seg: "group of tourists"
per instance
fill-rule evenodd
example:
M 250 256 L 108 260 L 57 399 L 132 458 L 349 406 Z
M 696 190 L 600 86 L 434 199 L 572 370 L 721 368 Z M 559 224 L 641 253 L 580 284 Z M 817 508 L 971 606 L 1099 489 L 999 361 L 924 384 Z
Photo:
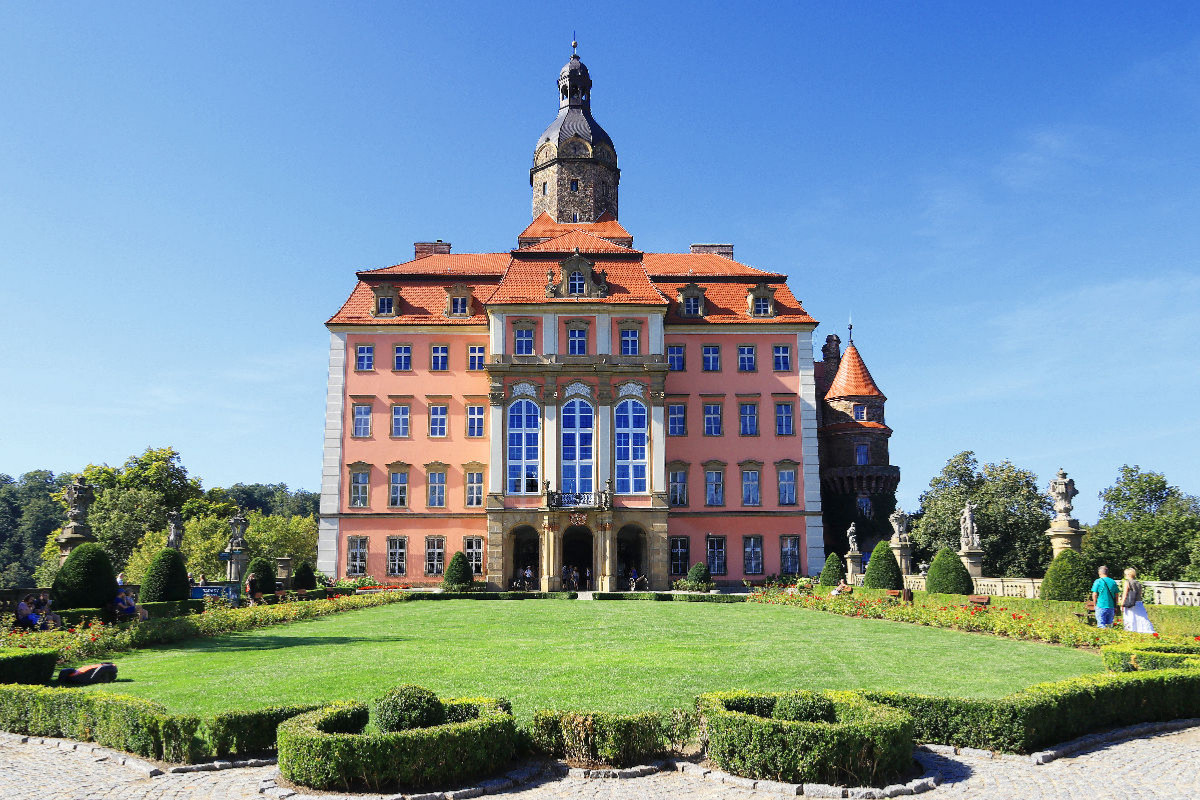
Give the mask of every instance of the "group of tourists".
M 592 582 L 592 572 L 590 566 L 586 567 L 582 576 L 578 567 L 564 564 L 561 572 L 562 587 L 564 591 L 590 591 Z
M 59 615 L 51 611 L 51 602 L 48 590 L 43 589 L 37 596 L 31 593 L 25 595 L 20 601 L 17 606 L 15 623 L 16 627 L 31 630 L 45 630 L 62 627 L 62 621 Z
M 1091 598 L 1095 605 L 1095 611 L 1098 627 L 1107 628 L 1112 626 L 1117 608 L 1121 607 L 1124 630 L 1134 632 L 1151 634 L 1155 632 L 1145 608 L 1143 600 L 1144 588 L 1141 582 L 1137 580 L 1136 570 L 1128 567 L 1124 572 L 1123 587 L 1110 577 L 1106 566 L 1099 566 L 1097 579 L 1093 583 L 1091 589 Z

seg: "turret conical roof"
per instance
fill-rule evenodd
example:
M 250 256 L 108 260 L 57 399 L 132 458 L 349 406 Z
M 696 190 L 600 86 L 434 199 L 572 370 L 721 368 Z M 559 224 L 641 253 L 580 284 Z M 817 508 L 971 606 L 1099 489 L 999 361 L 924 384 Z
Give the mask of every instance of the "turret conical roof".
M 851 342 L 842 357 L 836 375 L 825 396 L 826 400 L 859 397 L 877 397 L 886 401 L 886 398 L 875 383 L 853 342 Z

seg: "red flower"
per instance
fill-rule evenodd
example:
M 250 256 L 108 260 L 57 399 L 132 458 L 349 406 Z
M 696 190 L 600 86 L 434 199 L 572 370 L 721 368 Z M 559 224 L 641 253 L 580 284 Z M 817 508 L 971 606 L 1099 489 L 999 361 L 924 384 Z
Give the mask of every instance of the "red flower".
M 1160 637 L 1159 636 L 1159 633 L 1156 632 L 1151 635 L 1156 638 Z

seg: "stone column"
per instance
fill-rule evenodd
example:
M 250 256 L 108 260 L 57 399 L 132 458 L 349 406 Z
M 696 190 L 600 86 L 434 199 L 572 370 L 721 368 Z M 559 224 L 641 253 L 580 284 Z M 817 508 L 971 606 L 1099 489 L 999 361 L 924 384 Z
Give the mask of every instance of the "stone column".
M 845 556 L 846 566 L 846 583 L 853 586 L 857 575 L 862 574 L 862 553 L 856 549 L 851 551 Z
M 603 534 L 603 564 L 596 587 L 601 591 L 609 592 L 616 591 L 615 562 L 616 543 L 615 538 L 616 534 L 614 526 L 610 524 L 608 528 Z
M 510 576 L 505 571 L 505 554 L 503 544 L 503 524 L 500 515 L 488 512 L 488 521 L 486 567 L 487 589 L 493 591 L 500 591 L 507 590 Z
M 982 549 L 972 548 L 960 550 L 958 554 L 963 564 L 972 578 L 975 579 L 982 577 L 982 563 L 983 553 Z
M 543 454 L 542 462 L 544 466 L 543 482 L 548 482 L 552 488 L 561 489 L 559 478 L 559 443 L 557 393 L 552 379 L 549 379 L 543 391 L 544 434 L 542 438 Z
M 911 551 L 912 549 L 911 544 L 891 540 L 890 547 L 899 565 L 902 575 L 908 575 L 912 573 Z

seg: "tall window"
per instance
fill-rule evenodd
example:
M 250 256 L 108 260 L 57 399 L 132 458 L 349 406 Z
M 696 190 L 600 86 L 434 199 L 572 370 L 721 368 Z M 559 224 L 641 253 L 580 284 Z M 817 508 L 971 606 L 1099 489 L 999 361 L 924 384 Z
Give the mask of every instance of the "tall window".
M 467 507 L 481 507 L 483 504 L 483 473 L 479 471 L 471 471 L 466 473 L 466 496 L 465 503 Z
M 668 478 L 669 480 L 669 504 L 672 506 L 686 506 L 688 503 L 688 482 L 687 478 L 688 474 L 686 470 L 674 470 L 669 472 Z
M 444 537 L 434 536 L 426 537 L 426 559 L 425 574 L 429 576 L 443 575 L 444 570 L 445 548 L 445 541 Z
M 866 444 L 855 444 L 855 451 L 856 465 L 868 465 L 869 461 L 869 446 Z
M 720 345 L 704 345 L 702 349 L 702 371 L 720 371 Z
M 796 470 L 792 468 L 782 468 L 778 470 L 778 498 L 779 505 L 795 505 L 797 501 L 796 497 Z
M 474 575 L 478 576 L 482 575 L 483 567 L 483 537 L 464 537 L 464 553 Z
M 468 370 L 477 371 L 484 369 L 485 355 L 485 348 L 481 345 L 472 345 L 468 347 Z
M 467 408 L 467 429 L 466 433 L 468 437 L 482 437 L 484 434 L 484 406 L 480 405 L 469 405 Z
M 353 406 L 353 436 L 358 437 L 366 437 L 371 435 L 371 406 L 366 404 L 357 404 Z
M 690 540 L 686 537 L 671 537 L 669 541 L 670 555 L 670 576 L 685 576 L 690 569 Z
M 387 576 L 403 576 L 406 572 L 406 550 L 407 540 L 403 537 L 387 537 Z
M 367 549 L 367 537 L 353 536 L 347 538 L 347 558 L 346 573 L 347 577 L 361 576 L 366 573 Z
M 758 417 L 757 413 L 758 407 L 756 403 L 739 403 L 739 415 L 740 435 L 747 436 L 754 435 L 758 435 Z
M 432 438 L 439 438 L 447 436 L 448 406 L 440 404 L 430 405 L 429 412 L 429 436 Z
M 391 435 L 394 437 L 408 437 L 410 434 L 410 406 L 406 404 L 400 404 L 392 406 L 392 414 Z
M 667 434 L 670 436 L 682 436 L 686 435 L 686 405 L 682 404 L 668 404 L 667 409 Z
M 669 370 L 674 371 L 685 371 L 685 347 L 682 345 L 667 345 L 667 361 Z
M 791 349 L 789 345 L 775 345 L 773 349 L 774 371 L 791 371 Z
M 523 327 L 515 329 L 514 334 L 514 354 L 525 356 L 534 354 L 534 331 L 532 327 Z
M 369 344 L 365 344 L 356 346 L 356 370 L 374 370 L 374 346 Z
M 578 356 L 587 355 L 587 330 L 582 328 L 570 328 L 568 331 L 568 354 Z
M 780 402 L 775 404 L 776 432 L 777 435 L 794 435 L 794 405 L 790 402 Z
M 411 371 L 412 367 L 411 360 L 411 345 L 396 345 L 394 351 L 394 370 L 401 371 Z
M 726 562 L 726 540 L 724 536 L 710 536 L 707 542 L 707 560 L 710 574 L 715 575 L 723 575 L 727 573 Z
M 594 491 L 593 454 L 593 445 L 594 413 L 591 405 L 584 401 L 576 399 L 564 404 L 562 412 L 562 491 L 570 493 L 586 493 Z
M 864 421 L 867 417 L 865 405 L 857 404 L 853 406 L 853 418 L 857 421 Z
M 618 404 L 615 411 L 616 475 L 616 492 L 620 494 L 645 493 L 648 489 L 647 475 L 648 471 L 647 446 L 647 413 L 646 406 L 637 400 L 626 399 Z
M 721 436 L 723 432 L 722 429 L 722 405 L 719 403 L 706 403 L 704 406 L 704 435 L 709 436 Z
M 749 372 L 756 371 L 756 347 L 753 345 L 738 345 L 738 370 L 741 372 Z
M 355 471 L 351 473 L 349 504 L 351 507 L 360 508 L 368 507 L 368 496 L 369 476 L 367 471 Z
M 407 507 L 408 503 L 408 475 L 407 471 L 392 471 L 389 477 L 389 506 L 394 507 Z
M 581 271 L 573 271 L 568 278 L 568 293 L 571 295 L 583 295 L 585 290 L 585 280 Z
M 706 470 L 705 476 L 706 499 L 705 504 L 709 506 L 724 506 L 724 474 L 723 470 L 717 469 L 713 470 Z
M 639 354 L 639 349 L 640 331 L 635 328 L 625 328 L 620 331 L 621 356 L 635 356 Z
M 431 371 L 448 371 L 448 353 L 449 347 L 445 345 L 434 345 L 431 349 Z
M 453 316 L 466 316 L 468 313 L 468 298 L 464 296 L 455 296 L 450 298 L 450 314 Z
M 780 540 L 781 550 L 780 575 L 798 575 L 800 571 L 800 536 L 782 536 Z
M 691 317 L 700 316 L 700 297 L 693 295 L 683 297 L 682 310 L 682 315 Z
M 445 507 L 446 473 L 443 471 L 431 471 L 427 473 L 428 487 L 427 507 Z
M 762 574 L 764 570 L 763 559 L 763 542 L 761 536 L 743 536 L 744 550 L 744 574 L 751 575 L 758 574 Z
M 760 470 L 751 469 L 742 471 L 742 504 L 745 506 L 757 506 L 761 505 L 760 483 Z
M 508 411 L 507 444 L 507 490 L 509 494 L 536 494 L 540 492 L 539 481 L 539 445 L 540 415 L 538 406 L 530 400 L 518 400 L 510 405 Z

